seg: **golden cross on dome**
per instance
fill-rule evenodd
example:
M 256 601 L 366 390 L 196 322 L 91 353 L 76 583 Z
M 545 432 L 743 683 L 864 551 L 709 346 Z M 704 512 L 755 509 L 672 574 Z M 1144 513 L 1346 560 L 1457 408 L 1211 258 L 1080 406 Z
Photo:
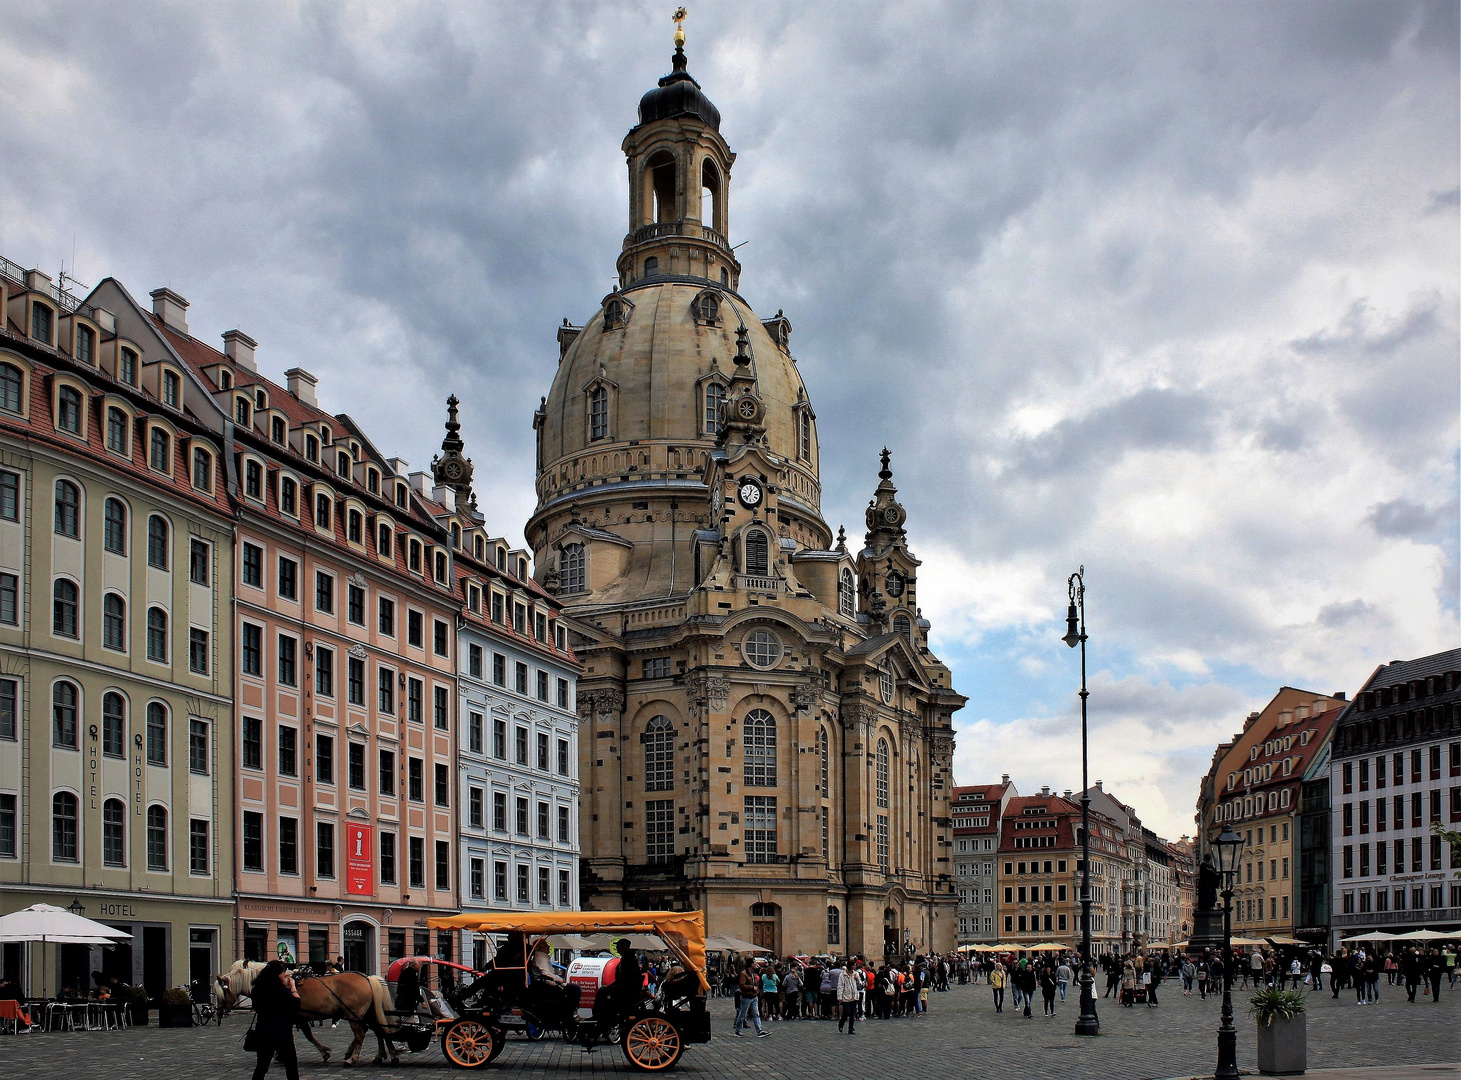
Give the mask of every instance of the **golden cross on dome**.
M 674 41 L 677 48 L 683 48 L 685 41 L 685 36 L 683 26 L 683 22 L 687 16 L 687 11 L 684 6 L 680 6 L 675 11 L 672 18 L 676 26 Z

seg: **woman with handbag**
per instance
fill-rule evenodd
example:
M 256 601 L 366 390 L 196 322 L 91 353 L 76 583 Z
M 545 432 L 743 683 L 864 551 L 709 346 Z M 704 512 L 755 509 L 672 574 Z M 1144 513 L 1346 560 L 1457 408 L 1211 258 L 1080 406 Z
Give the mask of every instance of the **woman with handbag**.
M 287 1080 L 298 1080 L 298 1065 L 292 1036 L 299 1005 L 299 996 L 292 977 L 282 962 L 276 960 L 268 963 L 254 982 L 252 992 L 255 1024 L 245 1038 L 245 1050 L 253 1049 L 257 1056 L 252 1080 L 262 1080 L 276 1055 L 284 1069 Z

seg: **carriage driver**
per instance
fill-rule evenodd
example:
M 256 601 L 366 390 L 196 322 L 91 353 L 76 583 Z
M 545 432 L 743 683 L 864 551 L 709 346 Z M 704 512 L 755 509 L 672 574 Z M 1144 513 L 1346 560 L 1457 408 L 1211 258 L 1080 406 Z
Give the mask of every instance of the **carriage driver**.
M 532 978 L 536 981 L 540 980 L 561 988 L 566 986 L 566 980 L 559 976 L 554 969 L 551 958 L 551 948 L 546 938 L 540 938 L 534 947 L 530 964 Z
M 421 972 L 421 961 L 413 958 L 404 965 L 397 983 L 396 996 L 396 1011 L 404 1013 L 417 1013 L 423 1000 Z

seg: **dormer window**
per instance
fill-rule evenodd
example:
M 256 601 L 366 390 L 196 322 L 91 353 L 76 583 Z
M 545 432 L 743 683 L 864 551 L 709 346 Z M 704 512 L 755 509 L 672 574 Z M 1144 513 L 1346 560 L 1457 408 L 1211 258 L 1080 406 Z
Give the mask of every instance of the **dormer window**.
M 366 480 L 367 490 L 373 494 L 380 494 L 380 473 L 372 467 L 368 467 L 366 471 Z
M 585 587 L 585 556 L 583 543 L 572 543 L 564 546 L 560 558 L 560 586 L 563 591 L 571 593 L 583 591 Z
M 590 440 L 597 440 L 607 438 L 609 433 L 608 400 L 608 392 L 605 386 L 596 386 L 589 392 L 589 416 Z
M 358 461 L 361 457 L 361 448 L 359 443 L 352 440 L 349 444 L 349 451 L 353 460 Z
M 332 442 L 332 431 L 328 425 L 320 424 L 320 434 L 323 444 L 327 446 Z
M 151 428 L 149 448 L 149 464 L 153 470 L 165 473 L 170 473 L 170 461 L 171 457 L 170 436 L 168 432 L 158 427 Z
M 482 535 L 478 534 L 474 537 L 474 556 L 479 561 L 485 561 L 485 539 Z
M 450 528 L 451 547 L 455 550 L 461 550 L 462 531 L 459 523 L 453 522 Z
M 166 406 L 176 409 L 180 408 L 181 392 L 181 381 L 177 373 L 170 371 L 164 371 L 162 382 L 162 392 L 163 402 Z
M 526 558 L 519 558 L 517 561 L 517 576 L 519 580 L 526 581 L 528 577 L 528 564 Z
M 480 613 L 481 609 L 481 589 L 474 583 L 468 585 L 467 592 L 467 597 L 469 610 Z
M 324 492 L 318 492 L 315 496 L 314 508 L 315 528 L 328 531 L 331 527 L 331 511 L 332 501 L 330 495 Z
M 271 439 L 274 443 L 282 445 L 287 442 L 287 426 L 285 420 L 281 417 L 275 416 L 271 418 L 270 431 L 270 435 Z
M 261 411 L 267 409 L 268 405 L 268 395 L 266 390 L 262 388 L 256 388 L 254 397 L 256 409 Z
M 344 478 L 350 478 L 352 463 L 350 454 L 343 451 L 337 452 L 336 470 L 338 475 Z
M 21 414 L 23 410 L 23 400 L 24 376 L 20 368 L 8 363 L 0 363 L 0 409 L 15 414 Z
M 193 468 L 192 483 L 194 488 L 203 491 L 211 491 L 212 469 L 212 457 L 207 451 L 200 447 L 195 447 L 193 453 Z
M 715 326 L 720 324 L 720 302 L 715 293 L 707 291 L 700 294 L 692 303 L 692 315 L 698 324 L 708 326 Z
M 715 435 L 719 433 L 721 425 L 721 416 L 726 398 L 726 387 L 718 382 L 706 382 L 704 389 L 704 429 L 707 435 Z
M 112 406 L 107 409 L 106 441 L 108 450 L 125 456 L 129 451 L 130 422 L 127 413 L 119 407 Z
M 247 428 L 251 426 L 251 406 L 247 398 L 240 396 L 235 400 L 235 422 L 241 427 Z
M 118 350 L 117 379 L 129 385 L 136 385 L 137 379 L 138 357 L 136 351 L 124 346 Z
M 319 462 L 319 457 L 320 445 L 317 437 L 312 434 L 306 434 L 304 438 L 305 457 L 312 462 Z
M 56 427 L 60 430 L 76 435 L 82 434 L 82 396 L 77 390 L 69 386 L 61 386 L 57 393 Z
M 32 304 L 31 337 L 32 337 L 46 344 L 51 344 L 54 322 L 54 312 L 49 306 L 37 302 Z
M 89 366 L 95 366 L 95 351 L 96 335 L 89 327 L 77 324 L 75 335 L 75 356 L 78 361 Z
M 258 461 L 248 460 L 245 464 L 244 474 L 245 478 L 245 493 L 248 497 L 261 500 L 263 496 L 263 468 Z
M 604 317 L 604 330 L 609 331 L 623 325 L 625 306 L 620 300 L 616 299 L 611 301 L 605 306 Z
M 350 543 L 363 544 L 363 515 L 359 510 L 351 509 L 347 516 L 347 537 Z
M 386 558 L 392 557 L 392 530 L 390 524 L 382 522 L 377 526 L 377 550 L 379 555 Z
M 433 561 L 434 577 L 437 582 L 443 584 L 447 581 L 448 565 L 448 560 L 445 552 L 439 551 L 435 551 Z
M 506 572 L 506 553 L 504 548 L 498 547 L 496 553 L 496 566 L 499 571 Z
M 281 511 L 290 516 L 298 516 L 297 499 L 298 485 L 294 478 L 285 476 L 280 480 L 280 503 Z
M 233 379 L 230 369 L 220 367 L 219 371 L 218 384 L 221 390 L 226 390 L 231 389 L 233 385 Z
M 395 502 L 397 506 L 403 509 L 409 508 L 408 484 L 397 482 L 395 489 Z
M 798 454 L 801 460 L 810 461 L 812 454 L 812 418 L 809 406 L 804 405 L 797 410 L 798 426 Z

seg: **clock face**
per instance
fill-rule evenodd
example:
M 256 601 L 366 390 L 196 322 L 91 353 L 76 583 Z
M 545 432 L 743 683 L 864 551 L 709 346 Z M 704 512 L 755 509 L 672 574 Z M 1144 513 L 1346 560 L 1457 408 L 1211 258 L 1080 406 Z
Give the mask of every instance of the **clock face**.
M 753 509 L 760 505 L 763 499 L 763 492 L 759 483 L 751 479 L 745 479 L 740 482 L 738 489 L 738 498 L 743 506 Z
M 905 586 L 905 580 L 902 574 L 896 571 L 894 571 L 888 574 L 885 583 L 886 592 L 891 596 L 896 598 L 902 596 Z
M 754 400 L 747 398 L 743 398 L 740 402 L 738 408 L 738 412 L 743 419 L 749 420 L 754 419 L 757 411 L 757 407 Z

